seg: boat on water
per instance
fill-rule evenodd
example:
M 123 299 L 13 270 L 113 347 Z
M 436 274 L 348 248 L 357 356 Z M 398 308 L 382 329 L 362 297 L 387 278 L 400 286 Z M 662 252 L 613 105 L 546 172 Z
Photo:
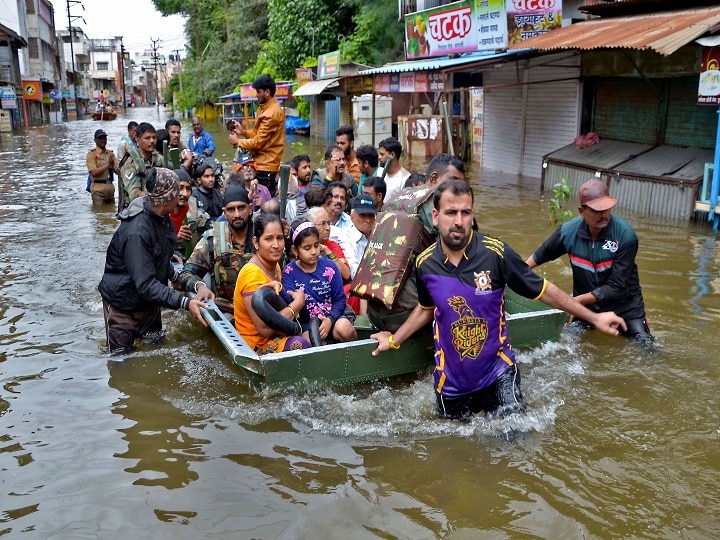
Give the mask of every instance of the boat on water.
M 355 324 L 359 339 L 351 342 L 327 345 L 300 350 L 269 354 L 261 356 L 251 349 L 220 310 L 212 302 L 207 308 L 202 310 L 203 316 L 229 353 L 234 364 L 240 368 L 257 390 L 268 389 L 273 390 L 304 382 L 319 382 L 340 386 L 344 386 L 420 372 L 434 365 L 433 339 L 430 332 L 420 332 L 403 343 L 401 349 L 388 351 L 374 357 L 371 353 L 377 346 L 377 342 L 369 336 L 377 331 L 366 317 L 359 317 Z M 564 325 L 567 321 L 567 314 L 559 310 L 550 308 L 541 302 L 525 299 L 508 290 L 506 294 L 506 305 L 509 334 L 514 349 L 521 349 L 539 345 L 544 342 L 557 340 Z
M 117 117 L 117 113 L 113 112 L 101 111 L 96 111 L 91 114 L 92 120 L 115 120 Z

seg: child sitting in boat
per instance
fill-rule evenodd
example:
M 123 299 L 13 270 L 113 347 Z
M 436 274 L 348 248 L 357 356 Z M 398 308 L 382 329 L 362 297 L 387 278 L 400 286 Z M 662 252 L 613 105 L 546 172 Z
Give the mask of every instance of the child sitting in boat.
M 320 337 L 323 342 L 345 342 L 357 339 L 357 333 L 352 322 L 346 315 L 346 298 L 341 274 L 336 264 L 328 258 L 320 256 L 321 252 L 319 231 L 312 222 L 304 222 L 297 227 L 293 235 L 292 250 L 295 259 L 288 264 L 283 271 L 282 282 L 284 289 L 288 291 L 305 290 L 305 304 L 299 314 L 299 321 L 304 331 L 303 335 L 309 340 L 308 333 L 310 318 L 315 316 L 320 320 L 319 329 Z

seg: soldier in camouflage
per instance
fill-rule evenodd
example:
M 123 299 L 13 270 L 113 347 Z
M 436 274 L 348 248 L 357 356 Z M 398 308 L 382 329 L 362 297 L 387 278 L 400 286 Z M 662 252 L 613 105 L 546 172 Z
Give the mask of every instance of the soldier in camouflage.
M 121 211 L 129 206 L 133 200 L 146 192 L 146 171 L 154 167 L 164 167 L 163 157 L 155 149 L 157 140 L 156 131 L 153 125 L 146 122 L 137 125 L 136 134 L 138 145 L 137 149 L 128 145 L 127 149 L 128 153 L 124 156 L 120 166 L 119 193 L 119 199 L 118 210 Z
M 215 302 L 221 310 L 233 314 L 233 299 L 236 281 L 241 268 L 254 253 L 254 249 L 252 241 L 253 229 L 251 218 L 252 211 L 247 190 L 238 185 L 230 185 L 226 190 L 223 201 L 223 214 L 227 221 L 216 221 L 211 229 L 205 232 L 195 247 L 184 267 L 184 273 L 200 277 L 209 272 L 212 278 L 212 289 L 216 294 Z

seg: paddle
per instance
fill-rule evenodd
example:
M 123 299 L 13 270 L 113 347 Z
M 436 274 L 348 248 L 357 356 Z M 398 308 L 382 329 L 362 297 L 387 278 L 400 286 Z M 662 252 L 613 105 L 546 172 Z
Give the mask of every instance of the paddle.
M 284 221 L 286 214 L 286 208 L 290 174 L 290 164 L 281 164 L 279 174 L 280 172 L 280 181 L 279 185 L 280 193 L 280 216 Z
M 388 171 L 390 165 L 393 159 L 393 155 L 389 155 L 386 159 L 386 161 L 383 167 L 383 172 L 381 178 L 384 181 Z
M 455 155 L 454 145 L 452 138 L 452 126 L 448 112 L 447 101 L 443 101 L 443 112 L 445 123 L 448 140 L 448 147 L 450 155 Z

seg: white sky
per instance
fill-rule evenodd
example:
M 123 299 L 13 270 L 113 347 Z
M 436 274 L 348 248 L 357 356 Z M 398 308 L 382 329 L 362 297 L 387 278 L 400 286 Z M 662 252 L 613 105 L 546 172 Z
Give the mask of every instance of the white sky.
M 185 58 L 184 18 L 178 15 L 164 17 L 156 10 L 151 0 L 121 0 L 117 1 L 101 0 L 82 0 L 82 6 L 78 3 L 71 3 L 70 12 L 72 17 L 79 16 L 83 17 L 85 23 L 80 19 L 74 19 L 71 25 L 81 27 L 89 38 L 105 38 L 122 36 L 124 45 L 133 58 L 135 52 L 141 53 L 145 50 L 153 48 L 151 39 L 160 39 L 158 46 L 160 53 L 167 56 L 179 48 L 181 57 Z M 68 28 L 67 0 L 51 0 L 55 11 L 55 23 L 58 30 Z

